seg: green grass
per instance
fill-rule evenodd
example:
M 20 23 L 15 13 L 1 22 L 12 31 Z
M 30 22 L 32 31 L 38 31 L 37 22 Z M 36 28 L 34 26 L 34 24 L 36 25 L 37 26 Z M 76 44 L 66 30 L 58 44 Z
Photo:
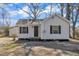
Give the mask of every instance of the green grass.
M 5 46 L 4 44 L 4 49 L 6 49 L 6 50 L 14 48 L 18 46 L 18 44 L 6 44 Z

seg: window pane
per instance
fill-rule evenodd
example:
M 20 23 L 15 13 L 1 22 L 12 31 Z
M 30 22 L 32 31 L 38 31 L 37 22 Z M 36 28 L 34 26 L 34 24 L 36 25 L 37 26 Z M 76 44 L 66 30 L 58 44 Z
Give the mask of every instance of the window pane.
M 50 26 L 50 34 L 54 33 L 55 34 L 60 34 L 61 32 L 61 26 Z
M 20 33 L 28 33 L 28 27 L 20 27 Z
M 52 34 L 52 26 L 50 26 L 50 34 Z
M 59 34 L 61 34 L 61 26 L 59 26 Z

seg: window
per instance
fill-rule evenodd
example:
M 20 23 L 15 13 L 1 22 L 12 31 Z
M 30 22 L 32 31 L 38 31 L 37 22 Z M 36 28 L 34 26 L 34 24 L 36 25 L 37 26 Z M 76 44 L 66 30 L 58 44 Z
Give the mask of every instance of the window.
M 61 26 L 50 26 L 50 34 L 60 34 L 61 32 Z
M 26 34 L 27 32 L 28 34 L 28 27 L 20 27 L 20 33 Z

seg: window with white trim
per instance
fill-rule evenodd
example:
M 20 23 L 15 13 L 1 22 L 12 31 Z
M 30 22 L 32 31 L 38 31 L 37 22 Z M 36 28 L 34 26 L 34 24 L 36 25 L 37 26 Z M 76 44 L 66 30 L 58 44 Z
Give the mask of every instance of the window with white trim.
M 28 34 L 28 27 L 20 27 L 20 34 Z
M 51 24 L 50 29 L 50 34 L 61 34 L 61 26 L 52 26 Z

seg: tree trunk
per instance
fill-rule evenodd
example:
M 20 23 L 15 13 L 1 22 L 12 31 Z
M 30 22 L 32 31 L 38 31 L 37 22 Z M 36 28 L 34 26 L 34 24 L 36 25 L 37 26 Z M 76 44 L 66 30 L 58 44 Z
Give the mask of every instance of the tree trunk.
M 71 7 L 69 3 L 67 3 L 66 12 L 66 19 L 70 20 L 71 9 L 69 8 Z
M 72 27 L 73 33 L 73 39 L 75 39 L 75 25 L 73 23 L 73 29 Z
M 63 15 L 64 3 L 59 4 L 61 5 L 61 15 L 63 18 Z
M 75 20 L 73 23 L 73 38 L 75 38 L 75 31 L 76 33 L 75 28 L 78 17 L 79 11 L 79 5 L 76 13 Z

